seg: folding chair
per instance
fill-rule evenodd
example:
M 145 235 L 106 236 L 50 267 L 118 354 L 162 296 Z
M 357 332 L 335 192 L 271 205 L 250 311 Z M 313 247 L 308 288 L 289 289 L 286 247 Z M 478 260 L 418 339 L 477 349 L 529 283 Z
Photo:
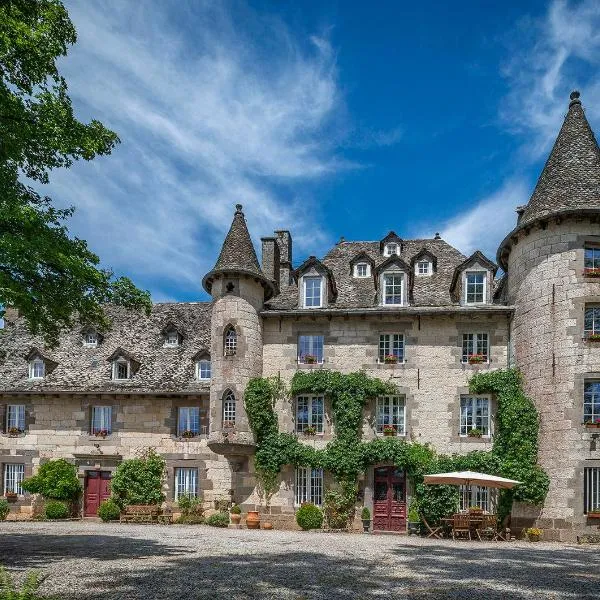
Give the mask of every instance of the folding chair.
M 457 535 L 461 535 L 466 534 L 469 540 L 471 540 L 471 529 L 470 516 L 467 514 L 462 514 L 458 513 L 453 516 L 452 537 L 455 540 Z
M 482 517 L 482 521 L 478 525 L 475 530 L 478 538 L 481 542 L 485 537 L 485 539 L 498 541 L 499 532 L 497 528 L 497 516 L 493 515 L 483 514 Z
M 443 528 L 443 525 L 431 527 L 423 515 L 421 513 L 420 517 L 428 531 L 427 538 L 432 538 L 441 539 L 442 537 L 441 532 Z

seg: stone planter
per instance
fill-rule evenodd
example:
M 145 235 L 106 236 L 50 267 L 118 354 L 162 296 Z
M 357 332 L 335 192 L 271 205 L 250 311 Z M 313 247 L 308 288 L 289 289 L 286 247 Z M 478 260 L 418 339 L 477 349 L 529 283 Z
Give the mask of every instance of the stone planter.
M 418 535 L 420 532 L 420 523 L 419 521 L 413 522 L 409 521 L 407 524 L 407 529 L 408 535 Z
M 371 530 L 370 529 L 371 519 L 362 519 L 363 529 L 364 532 L 367 533 Z
M 241 514 L 235 513 L 231 513 L 230 515 L 231 523 L 235 525 L 239 525 L 241 521 Z
M 260 529 L 260 517 L 258 511 L 248 511 L 246 520 L 246 524 L 248 529 Z
M 270 522 L 264 522 L 262 526 L 262 529 L 267 530 L 272 530 L 273 528 L 273 524 Z

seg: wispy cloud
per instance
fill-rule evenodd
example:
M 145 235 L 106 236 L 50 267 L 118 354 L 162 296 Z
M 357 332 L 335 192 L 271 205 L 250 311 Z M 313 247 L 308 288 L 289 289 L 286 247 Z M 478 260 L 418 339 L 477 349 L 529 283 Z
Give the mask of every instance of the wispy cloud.
M 301 184 L 351 166 L 336 153 L 338 117 L 345 109 L 339 88 L 335 53 L 325 36 L 295 40 L 280 20 L 259 18 L 242 5 L 234 5 L 244 13 L 234 15 L 228 2 L 112 2 L 109 11 L 103 3 L 72 1 L 66 3 L 79 35 L 78 43 L 61 66 L 79 113 L 85 118 L 96 117 L 118 132 L 123 142 L 111 156 L 53 174 L 49 192 L 58 201 L 78 207 L 70 228 L 100 254 L 104 263 L 133 276 L 160 297 L 171 297 L 174 288 L 187 288 L 198 295 L 201 276 L 210 269 L 232 216 L 234 203 L 242 202 L 252 231 L 258 236 L 293 224 L 296 245 L 313 251 L 322 244 L 327 234 L 319 224 L 319 210 Z

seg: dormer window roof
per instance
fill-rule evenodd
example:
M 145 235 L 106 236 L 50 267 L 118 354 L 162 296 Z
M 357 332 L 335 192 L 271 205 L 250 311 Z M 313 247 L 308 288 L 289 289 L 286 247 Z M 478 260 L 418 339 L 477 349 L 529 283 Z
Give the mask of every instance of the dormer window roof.
M 111 378 L 115 381 L 123 381 L 131 379 L 140 367 L 140 363 L 127 352 L 121 348 L 117 348 L 107 360 L 112 363 Z
M 382 255 L 387 257 L 394 256 L 400 256 L 403 248 L 403 241 L 395 232 L 391 231 L 380 241 L 380 251 Z
M 57 365 L 57 363 L 43 355 L 41 351 L 36 348 L 32 348 L 25 358 L 28 362 L 28 379 L 44 379 L 46 375 L 50 373 Z
M 303 308 L 322 308 L 335 299 L 337 291 L 333 274 L 330 269 L 314 256 L 312 256 L 293 272 L 299 287 L 300 299 L 299 305 Z
M 168 322 L 162 330 L 163 340 L 163 347 L 176 347 L 182 344 L 183 339 L 183 335 L 181 331 L 172 322 Z
M 497 269 L 497 265 L 485 257 L 480 251 L 476 251 L 472 256 L 456 267 L 451 286 L 451 293 L 455 300 L 465 305 L 470 305 L 485 304 L 491 301 L 490 286 Z
M 427 249 L 423 248 L 412 258 L 411 262 L 415 276 L 431 276 L 437 269 L 437 258 L 430 252 Z
M 373 260 L 366 252 L 362 251 L 353 257 L 350 263 L 351 273 L 352 277 L 357 278 L 367 278 L 371 276 L 373 270 L 374 262 Z

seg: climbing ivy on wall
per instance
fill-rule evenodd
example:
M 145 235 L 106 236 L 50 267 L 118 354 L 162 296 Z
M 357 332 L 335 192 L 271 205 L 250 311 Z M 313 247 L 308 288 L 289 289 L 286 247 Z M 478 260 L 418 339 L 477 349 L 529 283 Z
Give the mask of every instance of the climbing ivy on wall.
M 268 501 L 277 488 L 277 476 L 285 465 L 322 468 L 334 475 L 340 489 L 326 493 L 325 504 L 330 507 L 330 522 L 342 523 L 353 515 L 358 486 L 358 476 L 374 463 L 389 462 L 405 470 L 414 487 L 416 499 L 422 512 L 434 521 L 454 509 L 458 495 L 457 488 L 446 486 L 423 486 L 424 474 L 443 471 L 474 470 L 517 479 L 524 483 L 513 490 L 501 492 L 500 515 L 509 514 L 513 499 L 538 504 L 544 501 L 550 482 L 545 472 L 536 464 L 538 444 L 538 414 L 532 401 L 523 394 L 521 375 L 515 369 L 476 374 L 470 381 L 471 393 L 494 393 L 497 399 L 496 432 L 492 452 L 474 451 L 464 455 L 438 455 L 430 445 L 393 438 L 380 438 L 366 442 L 362 441 L 363 411 L 368 401 L 380 396 L 397 392 L 396 386 L 359 372 L 347 374 L 326 370 L 308 372 L 300 371 L 293 376 L 289 392 L 279 378 L 254 378 L 248 384 L 244 398 L 247 415 L 257 443 L 255 463 L 259 484 Z M 278 399 L 293 397 L 302 394 L 323 395 L 330 401 L 335 425 L 335 436 L 323 450 L 299 442 L 295 434 L 279 433 L 275 404 Z

